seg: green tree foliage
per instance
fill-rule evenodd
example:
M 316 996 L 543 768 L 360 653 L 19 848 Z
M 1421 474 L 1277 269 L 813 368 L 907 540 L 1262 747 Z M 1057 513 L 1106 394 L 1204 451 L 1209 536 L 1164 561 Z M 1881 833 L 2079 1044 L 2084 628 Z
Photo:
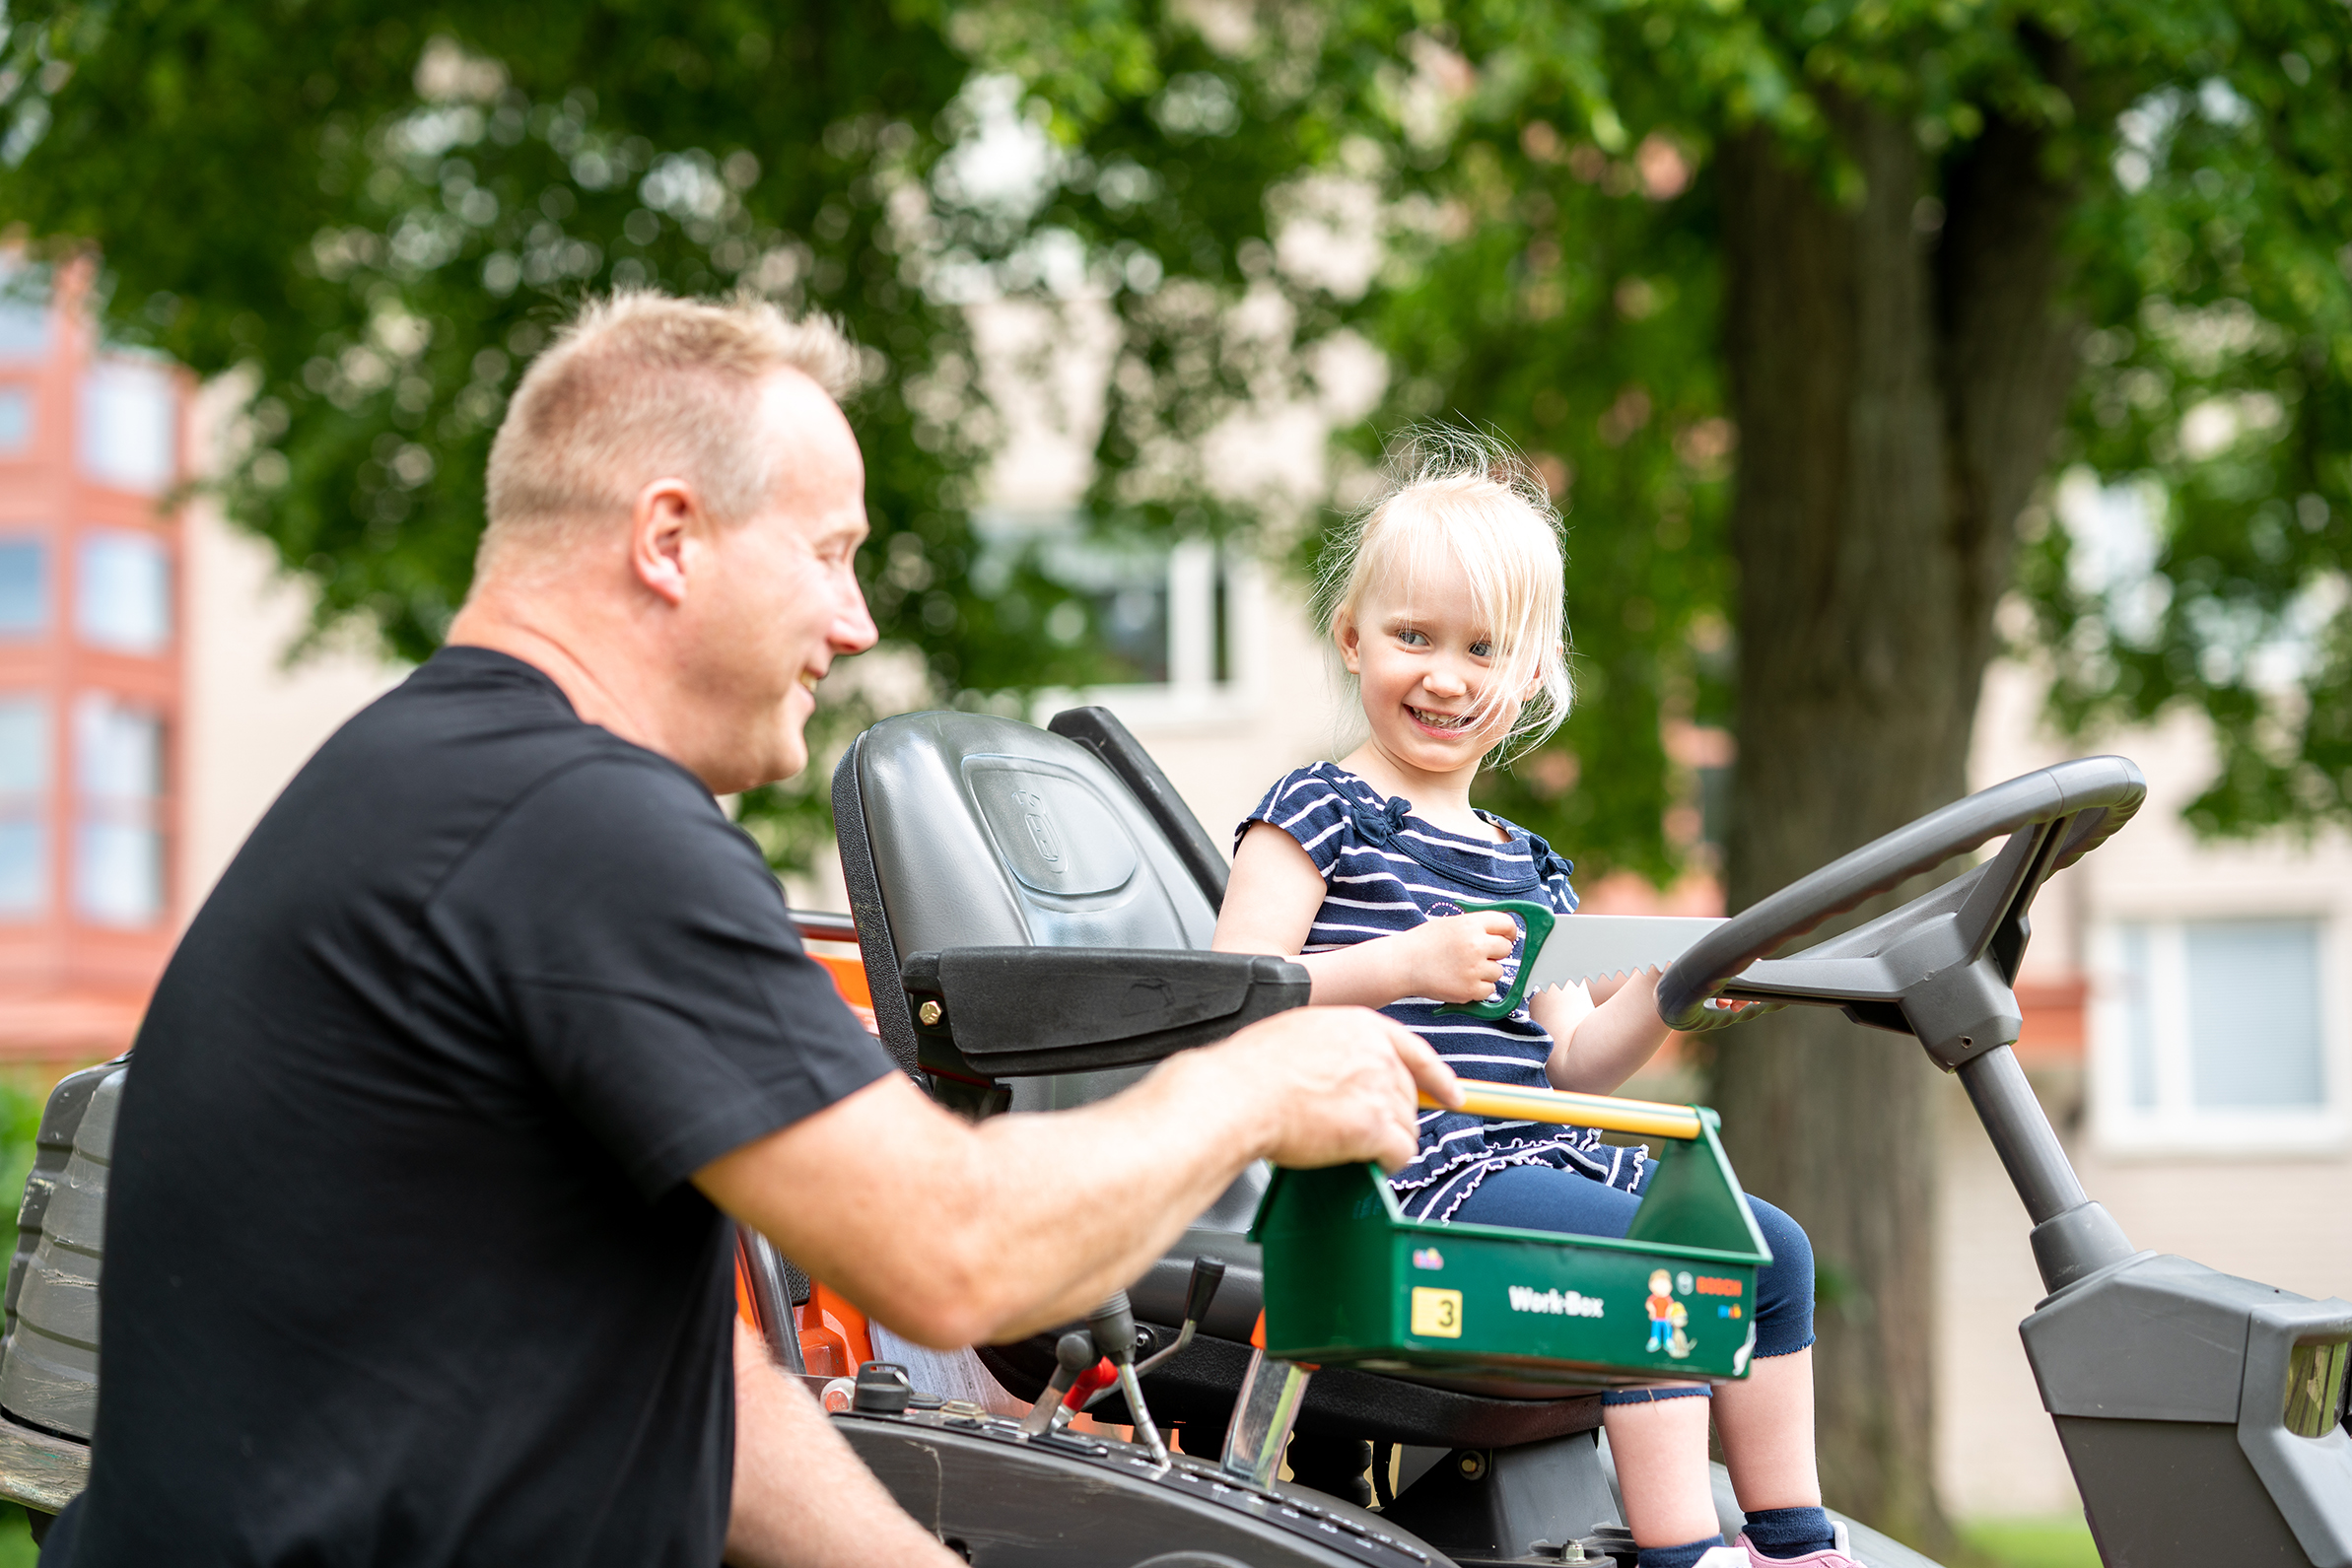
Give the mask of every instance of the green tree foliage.
M 869 468 L 868 596 L 887 644 L 916 656 L 937 695 L 1081 681 L 1100 666 L 1088 640 L 1041 638 L 1037 623 L 1069 594 L 1023 559 L 998 563 L 993 596 L 975 591 L 974 473 L 996 439 L 954 278 L 1003 261 L 1025 228 L 984 199 L 961 199 L 944 162 L 971 121 L 966 61 L 926 18 L 873 7 L 712 5 L 658 12 L 622 4 L 527 9 L 392 5 L 374 0 L 249 5 L 204 1 L 190 6 L 16 8 L 8 43 L 8 129 L 0 153 L 0 213 L 50 248 L 89 243 L 103 254 L 110 333 L 164 350 L 204 375 L 240 370 L 251 378 L 242 450 L 224 484 L 230 510 L 318 589 L 319 624 L 364 615 L 395 654 L 419 659 L 437 646 L 470 577 L 489 441 L 522 366 L 580 297 L 616 286 L 655 285 L 701 295 L 745 287 L 843 318 L 879 372 L 852 411 Z M 828 824 L 818 771 L 748 805 L 780 858 L 794 860 Z M 830 714 L 837 734 L 863 711 L 855 702 Z
M 2352 814 L 2352 630 L 2342 589 L 2352 490 L 2344 397 L 2352 357 L 2347 13 L 2331 0 L 2235 7 L 2200 0 L 2121 11 L 2073 5 L 1594 3 L 1515 0 L 1445 6 L 1366 0 L 1338 6 L 964 8 L 961 34 L 983 58 L 1022 77 L 1080 169 L 1137 167 L 1106 189 L 1150 191 L 1152 270 L 1221 288 L 1181 312 L 1141 293 L 1121 301 L 1130 375 L 1116 379 L 1096 504 L 1107 516 L 1173 467 L 1165 455 L 1279 375 L 1206 344 L 1209 312 L 1260 289 L 1282 301 L 1289 385 L 1313 381 L 1315 345 L 1359 332 L 1388 357 L 1390 391 L 1371 421 L 1345 438 L 1360 455 L 1409 419 L 1446 415 L 1488 425 L 1541 456 L 1571 515 L 1569 599 L 1585 702 L 1552 750 L 1487 783 L 1487 798 L 1599 862 L 1666 876 L 1680 860 L 1655 802 L 1687 788 L 1661 749 L 1659 716 L 1723 719 L 1732 582 L 1725 520 L 1737 434 L 1729 414 L 1719 147 L 1759 132 L 1838 202 L 1857 201 L 1868 176 L 1843 126 L 1868 109 L 1910 126 L 1921 170 L 1913 226 L 1930 253 L 1988 138 L 2024 137 L 2069 210 L 2049 335 L 2081 345 L 2082 382 L 2048 471 L 2079 462 L 2108 485 L 2155 481 L 2155 528 L 2120 579 L 2113 542 L 2077 550 L 2046 493 L 2027 511 L 2020 650 L 2049 656 L 2058 676 L 2052 715 L 2077 731 L 2186 699 L 2215 716 L 2226 764 L 2192 820 L 2224 832 Z M 1369 192 L 1378 272 L 1339 283 L 1290 258 L 1282 227 L 1346 226 L 1350 198 Z M 1056 219 L 1099 248 L 1140 245 L 1127 221 L 1079 181 L 1057 193 Z M 1225 194 L 1215 243 L 1188 245 L 1179 214 L 1212 204 Z M 1272 211 L 1275 248 L 1251 247 L 1253 201 Z
M 229 485 L 233 509 L 319 587 L 321 621 L 360 611 L 407 657 L 433 647 L 468 577 L 486 443 L 520 362 L 586 291 L 639 281 L 706 292 L 746 284 L 842 314 L 889 369 L 856 413 L 874 472 L 873 595 L 888 641 L 921 652 L 938 695 L 1082 679 L 1100 657 L 1036 631 L 1065 590 L 1032 573 L 973 575 L 972 474 L 996 437 L 957 302 L 977 287 L 1053 299 L 1078 280 L 1109 298 L 1120 344 L 1093 511 L 1114 534 L 1226 532 L 1260 515 L 1200 470 L 1201 437 L 1253 400 L 1315 387 L 1315 347 L 1354 331 L 1389 357 L 1389 394 L 1352 450 L 1408 419 L 1442 414 L 1488 424 L 1540 455 L 1571 514 L 1571 610 L 1585 700 L 1553 750 L 1488 783 L 1488 795 L 1597 861 L 1666 876 L 1678 861 L 1654 803 L 1678 789 L 1656 715 L 1720 718 L 1730 606 L 1723 525 L 1734 442 L 1720 361 L 1723 281 L 1713 148 L 1757 123 L 1844 194 L 1863 177 L 1834 133 L 1839 104 L 1870 101 L 1905 114 L 1932 164 L 1951 168 L 1993 119 L 2037 126 L 2077 196 L 2068 323 L 2090 328 L 2068 449 L 2104 478 L 2161 484 L 2159 526 L 2137 553 L 2079 549 L 2046 504 L 2029 512 L 2024 581 L 2060 676 L 2056 712 L 2077 727 L 2194 700 L 2217 717 L 2228 761 L 2194 818 L 2222 831 L 2346 812 L 2352 653 L 2335 582 L 2346 541 L 2345 20 L 2338 5 L 2172 5 L 2121 15 L 2062 6 L 1582 4 L 1564 0 L 1223 8 L 907 4 L 843 13 L 708 4 L 656 18 L 617 5 L 517 14 L 341 4 L 18 7 L 10 39 L 0 209 L 33 234 L 95 240 L 106 256 L 110 328 L 210 372 L 244 366 L 255 375 L 249 446 Z M 960 187 L 952 153 L 976 128 L 973 68 L 1009 72 L 1051 133 L 1049 166 L 1009 194 Z M 1378 272 L 1336 280 L 1278 241 L 1320 225 L 1380 248 Z M 1253 293 L 1280 303 L 1273 331 L 1232 324 Z M 2278 701 L 2280 671 L 2304 675 L 2309 702 Z M 1942 197 L 1928 189 L 1918 219 L 1930 245 Z
M 2352 621 L 2344 585 L 2352 551 L 2352 33 L 2340 8 L 2258 8 L 2200 52 L 2209 74 L 2146 85 L 2119 119 L 2111 184 L 2082 215 L 2085 312 L 2093 322 L 2067 451 L 2104 478 L 2141 485 L 2153 528 L 2124 512 L 2114 530 L 2079 540 L 2035 511 L 2024 568 L 2041 645 L 2055 657 L 2057 716 L 2076 731 L 2189 705 L 2214 718 L 2223 767 L 2187 815 L 2205 833 L 2246 834 L 2276 824 L 2352 820 Z
M 1450 163 L 1484 143 L 1504 164 L 1538 113 L 1584 82 L 1588 147 L 1664 135 L 1702 168 L 1683 205 L 1702 210 L 1715 195 L 1707 149 L 1760 119 L 1841 193 L 1865 177 L 1834 125 L 1859 101 L 1909 118 L 1928 166 L 1914 226 L 1935 246 L 1953 182 L 1990 128 L 2023 127 L 2042 139 L 2042 164 L 2074 200 L 2051 332 L 2081 338 L 2083 378 L 2050 469 L 2081 462 L 2106 485 L 2146 483 L 2155 514 L 2147 534 L 2076 544 L 2046 496 L 2024 516 L 2029 545 L 2020 580 L 2037 615 L 2020 650 L 2049 655 L 2059 676 L 2052 714 L 2077 733 L 2187 701 L 2215 718 L 2224 767 L 2190 818 L 2207 831 L 2248 832 L 2281 822 L 2352 819 L 2352 617 L 2345 613 L 2352 493 L 2352 234 L 2345 217 L 2352 190 L 2351 26 L 2341 5 L 2131 7 L 1827 5 L 1627 10 L 1527 5 L 1470 11 L 1452 43 L 1481 69 Z M 1682 259 L 1685 296 L 1702 312 L 1716 307 L 1721 251 L 1650 242 L 1630 254 L 1644 268 Z M 1509 429 L 1534 431 L 1533 416 L 1506 393 L 1481 410 Z M 1576 19 L 1590 23 L 1582 57 L 1526 43 L 1571 36 Z M 1543 188 L 1540 166 L 1522 165 L 1517 188 Z M 1719 316 L 1696 329 L 1701 342 L 1723 331 Z M 1528 57 L 1551 52 L 1554 80 Z
M 1722 523 L 1735 434 L 1723 417 L 1707 205 L 1682 196 L 1694 168 L 1677 143 L 1571 145 L 1580 97 L 1529 117 L 1522 102 L 1581 91 L 1592 27 L 1575 26 L 1565 53 L 1531 37 L 1501 99 L 1408 7 L 1268 5 L 1205 14 L 1188 6 L 1099 4 L 1061 11 L 985 3 L 959 9 L 956 34 L 982 62 L 1025 83 L 1066 158 L 1037 219 L 1110 260 L 1118 344 L 1090 504 L 1100 526 L 1117 534 L 1213 532 L 1271 522 L 1274 539 L 1293 534 L 1286 509 L 1223 489 L 1204 466 L 1205 437 L 1255 406 L 1330 396 L 1347 364 L 1328 352 L 1353 339 L 1386 356 L 1391 391 L 1374 419 L 1346 433 L 1342 477 L 1375 459 L 1384 434 L 1421 417 L 1461 418 L 1499 431 L 1535 455 L 1570 513 L 1570 606 L 1581 701 L 1556 745 L 1486 782 L 1485 800 L 1577 850 L 1587 873 L 1627 866 L 1662 881 L 1680 865 L 1658 802 L 1691 787 L 1667 760 L 1659 717 L 1723 719 L 1729 654 Z M 1311 560 L 1323 528 L 1294 535 L 1293 567 Z

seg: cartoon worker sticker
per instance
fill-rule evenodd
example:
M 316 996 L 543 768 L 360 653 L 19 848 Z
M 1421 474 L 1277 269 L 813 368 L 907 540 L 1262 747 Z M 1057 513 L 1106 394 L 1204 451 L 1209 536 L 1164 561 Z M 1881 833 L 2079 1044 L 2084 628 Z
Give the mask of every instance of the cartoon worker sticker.
M 1666 1346 L 1667 1354 L 1676 1359 L 1687 1359 L 1695 1347 L 1688 1332 L 1689 1314 L 1687 1307 L 1677 1301 L 1670 1310 L 1671 1334 Z
M 1673 1280 L 1667 1269 L 1654 1270 L 1649 1279 L 1650 1293 L 1643 1304 L 1651 1327 L 1646 1349 L 1653 1352 L 1668 1349 L 1676 1304 L 1672 1296 Z

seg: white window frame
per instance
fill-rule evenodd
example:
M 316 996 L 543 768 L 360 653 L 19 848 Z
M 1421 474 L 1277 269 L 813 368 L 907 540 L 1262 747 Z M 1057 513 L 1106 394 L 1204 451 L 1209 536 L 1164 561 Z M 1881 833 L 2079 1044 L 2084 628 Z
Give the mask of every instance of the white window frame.
M 138 657 L 162 657 L 169 653 L 176 634 L 175 562 L 166 540 L 152 531 L 134 528 L 91 526 L 80 530 L 73 543 L 74 598 L 72 624 L 74 637 L 86 648 Z M 130 624 L 126 609 L 153 616 L 152 624 Z M 124 598 L 103 596 L 108 590 L 129 590 Z
M 80 474 L 93 483 L 138 495 L 160 495 L 169 490 L 181 470 L 182 405 L 170 366 L 159 360 L 114 356 L 96 360 L 84 370 L 78 391 L 76 450 Z
M 170 720 L 157 705 L 101 688 L 90 688 L 76 695 L 72 714 L 71 868 L 69 902 L 77 920 L 94 925 L 132 930 L 150 929 L 164 922 L 171 914 L 170 842 L 165 815 L 169 777 Z M 122 741 L 125 731 L 108 728 L 121 718 L 137 726 L 132 760 L 146 764 L 146 777 L 129 784 L 93 777 L 104 760 L 98 748 Z M 109 882 L 101 875 L 110 863 L 95 853 L 100 844 L 134 847 L 136 859 L 114 863 L 131 867 L 129 883 Z M 139 897 L 134 903 L 117 896 L 126 885 Z
M 6 439 L 5 423 L 0 423 L 0 461 L 32 461 L 37 446 L 40 434 L 40 407 L 36 387 L 29 380 L 0 379 L 0 405 L 14 405 L 22 409 L 22 425 L 13 441 Z
M 2241 905 L 2225 897 L 2195 908 L 2111 909 L 2101 912 L 2089 931 L 2089 1046 L 2094 1138 L 2103 1151 L 2117 1155 L 2231 1159 L 2293 1157 L 2339 1152 L 2352 1142 L 2352 1118 L 2346 1115 L 2347 1084 L 2352 1084 L 2352 1010 L 2341 1005 L 2352 971 L 2352 922 L 2320 901 Z M 2192 1103 L 2186 1021 L 2185 926 L 2238 920 L 2310 921 L 2317 927 L 2321 1101 L 2317 1108 L 2200 1108 Z M 2122 943 L 2125 924 L 2147 927 L 2154 991 L 2149 1006 L 2157 1079 L 2157 1104 L 2152 1108 L 2133 1105 Z
M 54 718 L 51 694 L 41 688 L 0 690 L 0 703 L 23 705 L 30 713 L 32 748 L 25 788 L 8 787 L 10 781 L 0 778 L 0 822 L 32 826 L 35 854 L 34 899 L 27 905 L 14 908 L 0 907 L 0 925 L 16 925 L 47 920 L 52 912 L 52 869 L 57 819 Z M 29 760 L 21 754 L 14 761 Z
M 1212 539 L 1193 538 L 1172 543 L 1167 554 L 1168 681 L 1109 684 L 1076 689 L 1059 688 L 1040 691 L 1030 712 L 1040 725 L 1057 713 L 1072 707 L 1098 705 L 1113 709 L 1129 726 L 1157 733 L 1229 724 L 1254 714 L 1260 702 L 1259 674 L 1265 665 L 1263 639 L 1269 610 L 1266 567 L 1244 548 L 1220 548 Z M 1041 534 L 1078 525 L 1072 514 L 999 513 L 981 532 L 1004 539 L 1027 531 Z M 1215 594 L 1221 565 L 1225 587 L 1226 680 L 1217 681 Z
M 1177 542 L 1170 550 L 1168 607 L 1169 680 L 1161 683 L 1113 684 L 1040 695 L 1038 722 L 1069 707 L 1096 705 L 1112 708 L 1131 728 L 1147 728 L 1155 732 L 1224 724 L 1253 714 L 1257 706 L 1256 672 L 1264 666 L 1258 646 L 1265 619 L 1265 571 L 1259 562 L 1244 552 L 1228 552 L 1225 561 L 1227 680 L 1215 681 L 1215 592 L 1220 551 L 1212 541 L 1196 539 Z

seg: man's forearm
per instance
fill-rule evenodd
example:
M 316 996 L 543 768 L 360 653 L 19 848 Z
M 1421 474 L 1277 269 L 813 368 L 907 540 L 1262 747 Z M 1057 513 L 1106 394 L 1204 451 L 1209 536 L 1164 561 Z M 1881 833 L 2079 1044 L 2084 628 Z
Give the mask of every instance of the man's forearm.
M 714 1201 L 769 1236 L 790 1257 L 906 1336 L 940 1347 L 1008 1336 L 1075 1317 L 1140 1274 L 1247 1164 L 1262 1156 L 1305 1166 L 1371 1157 L 1398 1166 L 1413 1154 L 1415 1078 L 1433 1093 L 1458 1096 L 1450 1074 L 1418 1038 L 1368 1011 L 1310 1009 L 1271 1018 L 1220 1045 L 1179 1055 L 1127 1093 L 1077 1111 L 994 1118 L 975 1129 L 933 1105 L 895 1074 L 796 1125 L 710 1164 L 695 1179 Z
M 1011 1337 L 1078 1316 L 1139 1275 L 1263 1148 L 1263 1116 L 1246 1089 L 1205 1053 L 1178 1057 L 1122 1096 L 1067 1113 L 999 1116 L 972 1128 L 936 1111 L 931 1136 L 875 1148 L 858 1191 L 836 1197 L 830 1236 L 787 1218 L 796 1234 L 769 1234 L 792 1257 L 913 1339 L 941 1346 Z
M 1077 1317 L 1141 1274 L 1265 1148 L 1266 1114 L 1253 1097 L 1266 1091 L 1214 1070 L 1213 1058 L 1187 1054 L 1172 1059 L 1130 1093 L 1083 1109 L 1047 1117 L 1000 1117 L 980 1125 L 978 1138 L 991 1195 L 967 1209 L 970 1261 L 979 1293 L 996 1286 L 1003 1299 L 989 1338 L 1010 1338 Z M 1037 1282 L 1067 1277 L 1067 1285 L 1033 1300 Z M 1008 1280 L 1024 1288 L 1002 1291 Z
M 761 1341 L 735 1323 L 736 1442 L 726 1561 L 736 1568 L 866 1568 L 870 1565 L 911 1565 L 915 1568 L 957 1568 L 961 1560 L 901 1510 L 802 1387 L 776 1368 Z

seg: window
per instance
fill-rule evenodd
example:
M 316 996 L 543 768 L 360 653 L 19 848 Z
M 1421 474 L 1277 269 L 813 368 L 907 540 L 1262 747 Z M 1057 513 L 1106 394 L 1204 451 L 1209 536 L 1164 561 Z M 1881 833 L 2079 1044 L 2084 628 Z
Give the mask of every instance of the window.
M 39 280 L 28 280 L 23 271 L 0 263 L 0 360 L 39 359 L 48 348 L 49 322 L 45 287 L 34 286 Z
M 104 693 L 86 693 L 77 700 L 73 716 L 77 817 L 74 839 L 74 902 L 77 913 L 95 923 L 130 927 L 151 925 L 163 913 L 163 844 L 160 815 L 163 775 L 163 725 L 159 716 Z
M 0 638 L 37 636 L 48 628 L 46 549 L 42 540 L 20 538 L 0 538 Z
M 86 371 L 81 388 L 80 460 L 85 474 L 101 483 L 144 494 L 158 494 L 171 484 L 176 473 L 176 402 L 170 374 L 164 367 L 129 361 L 102 361 Z
M 0 697 L 0 920 L 39 918 L 47 909 L 49 880 L 46 801 L 50 776 L 50 732 L 48 704 L 39 696 L 11 694 Z
M 1062 643 L 1074 643 L 1092 623 L 1112 658 L 1103 685 L 1146 690 L 1128 694 L 1188 704 L 1214 697 L 1234 684 L 1241 663 L 1235 598 L 1256 589 L 1254 563 L 1208 540 L 1164 544 L 1105 542 L 1088 537 L 1080 520 L 1069 514 L 992 513 L 976 519 L 984 546 L 972 579 L 981 592 L 995 596 L 1009 579 L 1012 561 L 1022 549 L 1034 547 L 1043 573 L 1078 595 L 1042 618 L 1041 634 Z
M 2092 1027 L 2102 1130 L 2115 1141 L 2170 1145 L 2186 1138 L 2209 1142 L 2237 1138 L 2291 1144 L 2334 1140 L 2342 1130 L 2331 1091 L 2336 1054 L 2321 1004 L 2325 925 L 2309 917 L 2117 922 L 2098 935 Z
M 167 648 L 172 634 L 169 560 L 161 542 L 142 534 L 120 531 L 92 531 L 84 536 L 79 547 L 76 594 L 76 632 L 94 648 L 137 654 L 159 653 Z
M 32 388 L 22 385 L 0 385 L 0 458 L 21 456 L 30 448 L 33 435 L 34 402 Z

